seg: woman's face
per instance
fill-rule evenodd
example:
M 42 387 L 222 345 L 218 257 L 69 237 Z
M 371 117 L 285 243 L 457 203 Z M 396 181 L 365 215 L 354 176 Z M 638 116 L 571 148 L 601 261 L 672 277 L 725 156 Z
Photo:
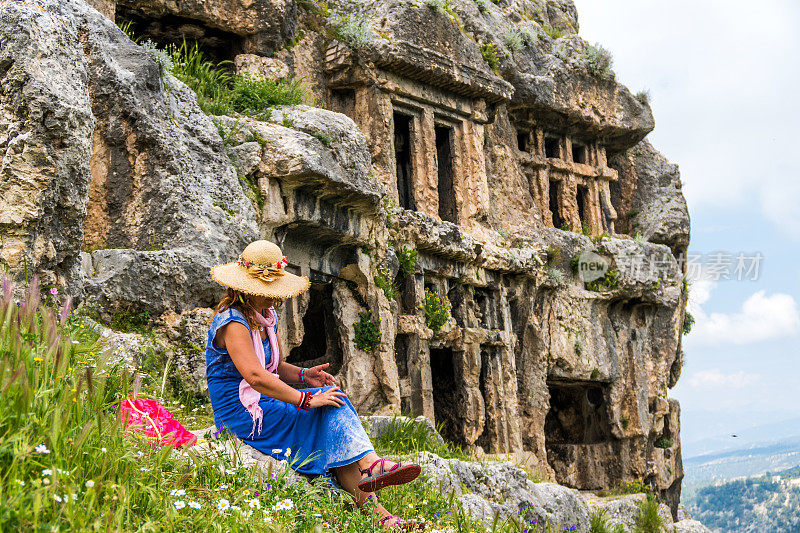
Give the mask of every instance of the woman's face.
M 274 299 L 269 298 L 262 296 L 253 295 L 249 295 L 248 298 L 249 301 L 252 306 L 257 309 L 264 309 L 268 308 L 272 306 L 276 303 Z

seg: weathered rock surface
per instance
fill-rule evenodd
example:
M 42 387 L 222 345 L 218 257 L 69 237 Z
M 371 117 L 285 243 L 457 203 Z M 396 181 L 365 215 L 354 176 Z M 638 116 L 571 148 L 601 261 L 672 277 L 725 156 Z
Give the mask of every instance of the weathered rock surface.
M 620 178 L 613 189 L 616 209 L 622 216 L 620 230 L 625 231 L 632 235 L 640 234 L 649 241 L 669 246 L 676 255 L 686 253 L 690 236 L 690 221 L 686 201 L 681 191 L 682 185 L 677 165 L 671 164 L 647 141 L 643 141 L 627 151 L 619 153 L 609 160 L 609 164 L 619 172 Z
M 579 492 L 554 483 L 534 483 L 528 480 L 526 472 L 508 462 L 494 461 L 471 462 L 454 459 L 444 459 L 434 454 L 422 452 L 416 458 L 422 466 L 428 481 L 446 494 L 454 493 L 469 514 L 491 525 L 498 514 L 502 521 L 524 514 L 526 520 L 534 520 L 541 524 L 560 525 L 564 527 L 577 526 L 577 531 L 588 532 L 589 508 Z
M 74 20 L 63 16 L 51 3 L 45 12 L 24 3 L 6 2 L 0 8 L 0 63 L 3 67 L 0 82 L 0 149 L 2 153 L 0 164 L 0 262 L 19 275 L 26 270 L 39 272 L 45 283 L 67 284 L 74 281 L 83 234 L 82 227 L 88 201 L 92 139 L 95 121 L 88 92 L 90 73 L 79 40 L 79 29 Z
M 646 494 L 630 494 L 621 496 L 603 497 L 598 497 L 592 494 L 583 494 L 592 512 L 602 512 L 611 528 L 621 525 L 625 531 L 634 531 L 640 512 L 640 507 L 647 499 Z M 659 507 L 658 512 L 665 526 L 664 533 L 672 531 L 673 518 L 670 508 L 662 503 Z

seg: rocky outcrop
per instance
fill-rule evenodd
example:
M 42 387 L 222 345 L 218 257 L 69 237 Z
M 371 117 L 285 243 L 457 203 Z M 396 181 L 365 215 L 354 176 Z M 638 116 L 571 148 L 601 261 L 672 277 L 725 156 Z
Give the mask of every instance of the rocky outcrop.
M 88 201 L 92 139 L 95 122 L 88 93 L 90 74 L 78 36 L 78 28 L 70 18 L 66 24 L 58 12 L 42 12 L 22 3 L 12 2 L 0 6 L 0 74 L 0 148 L 3 154 L 0 170 L 2 193 L 0 197 L 0 261 L 15 273 L 38 272 L 46 284 L 66 284 L 74 281 L 83 237 L 82 225 Z
M 42 126 L 33 127 L 8 121 L 9 154 L 4 160 L 9 175 L 3 196 L 9 229 L 3 236 L 3 261 L 20 274 L 23 266 L 50 274 L 51 282 L 65 285 L 81 274 L 86 301 L 104 314 L 145 308 L 154 315 L 213 303 L 219 291 L 206 275 L 210 267 L 235 255 L 257 234 L 254 209 L 242 190 L 215 126 L 197 105 L 195 95 L 179 81 L 162 71 L 152 56 L 125 36 L 113 23 L 82 2 L 70 2 L 45 2 L 45 16 L 36 18 L 25 5 L 3 5 L 3 30 L 10 32 L 2 47 L 12 68 L 3 79 L 9 84 L 22 79 L 26 83 L 4 93 L 10 117 L 23 117 Z M 82 249 L 91 254 L 80 271 L 79 253 Z
M 619 230 L 634 235 L 640 235 L 649 241 L 669 246 L 675 255 L 685 255 L 690 237 L 690 221 L 686 201 L 682 193 L 682 185 L 677 165 L 671 164 L 646 140 L 635 146 L 610 158 L 609 164 L 619 172 L 620 178 L 612 189 L 616 211 L 622 215 Z
M 345 2 L 329 14 L 307 2 L 299 13 L 292 2 L 260 0 L 246 11 L 238 2 L 172 3 L 155 0 L 123 0 L 116 14 L 161 46 L 184 36 L 204 47 L 214 60 L 238 58 L 237 69 L 306 78 L 314 106 L 275 107 L 267 119 L 204 116 L 193 93 L 110 21 L 80 0 L 41 0 L 43 12 L 25 2 L 7 2 L 0 6 L 3 148 L 0 259 L 20 279 L 27 268 L 64 287 L 105 320 L 121 313 L 148 312 L 169 382 L 203 396 L 204 323 L 222 290 L 207 277 L 210 266 L 235 259 L 247 242 L 259 236 L 277 241 L 290 261 L 288 269 L 311 278 L 311 289 L 278 309 L 282 354 L 300 367 L 326 362 L 361 412 L 412 412 L 434 421 L 444 438 L 478 454 L 520 454 L 551 483 L 532 483 L 511 464 L 487 462 L 490 475 L 472 465 L 430 458 L 429 465 L 474 514 L 518 512 L 518 504 L 530 505 L 530 519 L 584 525 L 589 510 L 577 490 L 607 489 L 632 479 L 647 484 L 675 513 L 682 479 L 678 403 L 668 397 L 680 374 L 681 326 L 686 299 L 678 256 L 688 245 L 689 223 L 677 170 L 641 139 L 654 127 L 649 106 L 615 81 L 606 55 L 577 36 L 577 13 L 571 1 L 525 0 L 502 7 L 491 2 L 379 0 L 361 11 Z M 362 343 L 364 329 L 381 335 L 375 346 Z

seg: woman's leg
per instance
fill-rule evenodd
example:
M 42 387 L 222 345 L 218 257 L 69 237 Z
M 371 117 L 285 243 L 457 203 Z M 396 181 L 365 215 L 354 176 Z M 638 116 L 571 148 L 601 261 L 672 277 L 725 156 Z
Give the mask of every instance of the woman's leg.
M 363 508 L 364 504 L 371 498 L 376 504 L 373 512 L 380 518 L 391 515 L 378 501 L 375 493 L 366 493 L 358 489 L 358 484 L 362 477 L 359 462 L 353 463 L 334 469 L 339 484 L 349 493 L 354 497 L 356 504 L 359 508 Z M 388 520 L 384 525 L 389 526 L 394 525 L 394 521 Z

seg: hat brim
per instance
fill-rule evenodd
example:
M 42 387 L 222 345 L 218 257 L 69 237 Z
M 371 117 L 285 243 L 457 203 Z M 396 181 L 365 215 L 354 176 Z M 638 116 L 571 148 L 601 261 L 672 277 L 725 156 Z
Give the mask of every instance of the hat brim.
M 296 296 L 306 291 L 310 286 L 310 280 L 304 276 L 298 276 L 284 271 L 283 275 L 270 282 L 264 282 L 248 274 L 247 270 L 236 263 L 221 264 L 211 269 L 211 276 L 214 281 L 230 288 L 249 294 L 271 298 L 277 298 L 284 299 Z

